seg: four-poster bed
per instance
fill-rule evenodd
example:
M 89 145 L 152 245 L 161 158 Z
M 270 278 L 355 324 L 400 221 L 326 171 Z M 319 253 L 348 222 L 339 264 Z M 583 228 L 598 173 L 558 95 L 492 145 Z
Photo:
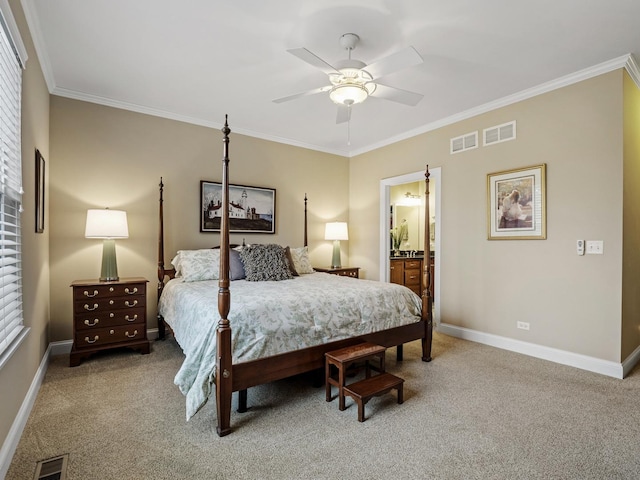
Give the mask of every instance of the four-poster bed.
M 429 222 L 425 221 L 425 242 L 424 289 L 421 299 L 407 288 L 396 284 L 353 279 L 322 273 L 286 277 L 285 281 L 256 282 L 241 280 L 231 286 L 236 252 L 229 240 L 229 128 L 226 119 L 223 131 L 222 199 L 219 253 L 212 254 L 219 263 L 217 277 L 217 317 L 211 304 L 206 314 L 209 326 L 195 323 L 184 326 L 180 323 L 186 315 L 177 302 L 179 291 L 207 291 L 212 298 L 215 284 L 204 282 L 170 281 L 165 287 L 165 280 L 176 277 L 176 268 L 165 268 L 164 256 L 163 182 L 160 183 L 158 262 L 159 336 L 164 339 L 166 320 L 172 328 L 176 339 L 185 353 L 185 363 L 176 377 L 176 382 L 187 398 L 187 416 L 194 414 L 215 390 L 218 436 L 224 436 L 231 432 L 230 424 L 232 392 L 239 391 L 238 411 L 246 410 L 247 388 L 325 367 L 324 353 L 365 341 L 388 347 L 397 346 L 400 359 L 404 343 L 420 339 L 422 347 L 422 361 L 431 361 L 432 321 L 432 300 L 429 293 L 430 277 L 428 248 Z M 314 303 L 311 320 L 300 317 L 300 297 L 305 302 L 325 302 L 318 306 Z M 428 168 L 425 174 L 426 187 L 425 219 L 429 218 L 429 177 Z M 290 300 L 296 313 L 292 318 L 278 318 L 274 312 L 284 317 Z M 304 233 L 305 251 L 307 243 L 307 199 L 305 194 Z M 271 331 L 273 324 L 282 324 L 288 329 L 285 333 Z M 190 337 L 197 337 L 198 343 L 194 347 L 186 341 Z M 268 343 L 269 332 L 278 338 L 278 342 Z M 266 313 L 255 313 L 261 311 L 256 303 L 265 303 Z M 329 310 L 339 303 L 340 309 Z M 326 323 L 321 317 L 326 310 Z

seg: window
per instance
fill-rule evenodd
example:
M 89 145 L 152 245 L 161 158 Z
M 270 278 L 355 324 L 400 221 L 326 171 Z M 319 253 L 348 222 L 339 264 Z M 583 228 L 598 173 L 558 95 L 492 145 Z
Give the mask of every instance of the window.
M 7 356 L 6 351 L 12 346 L 23 331 L 21 243 L 21 215 L 22 179 L 21 156 L 21 70 L 23 63 L 19 52 L 24 50 L 6 0 L 1 0 L 0 5 L 0 164 L 0 365 Z M 17 37 L 18 43 L 14 41 Z

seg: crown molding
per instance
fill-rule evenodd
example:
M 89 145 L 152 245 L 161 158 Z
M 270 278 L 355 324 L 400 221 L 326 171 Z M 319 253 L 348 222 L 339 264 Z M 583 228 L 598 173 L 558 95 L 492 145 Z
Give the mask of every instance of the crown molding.
M 71 90 L 55 87 L 51 94 L 63 97 L 130 111 L 163 118 L 215 129 L 222 129 L 224 125 L 220 123 L 209 121 L 199 118 L 136 104 L 114 100 L 108 98 Z M 239 134 L 274 142 L 312 150 L 349 158 L 349 152 L 345 150 L 337 150 L 325 149 L 315 145 L 297 141 L 282 137 L 272 135 L 268 135 L 247 129 L 233 127 L 233 133 Z
M 625 64 L 625 68 L 628 73 L 633 80 L 637 87 L 640 89 L 640 67 L 637 62 L 634 56 L 630 54 Z
M 631 53 L 616 58 L 559 78 L 476 107 L 436 121 L 387 139 L 364 148 L 351 152 L 352 157 L 372 151 L 394 143 L 414 137 L 476 116 L 485 113 L 567 86 L 625 67 L 639 87 L 640 70 Z

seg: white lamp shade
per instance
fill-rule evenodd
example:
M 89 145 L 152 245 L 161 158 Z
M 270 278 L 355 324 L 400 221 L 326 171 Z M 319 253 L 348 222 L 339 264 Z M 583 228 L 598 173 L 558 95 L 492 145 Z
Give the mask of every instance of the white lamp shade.
M 325 240 L 348 240 L 348 230 L 346 222 L 330 222 L 326 224 L 325 233 Z
M 127 216 L 125 211 L 105 209 L 89 209 L 87 213 L 85 233 L 85 238 L 98 238 L 107 239 L 128 238 L 128 231 Z

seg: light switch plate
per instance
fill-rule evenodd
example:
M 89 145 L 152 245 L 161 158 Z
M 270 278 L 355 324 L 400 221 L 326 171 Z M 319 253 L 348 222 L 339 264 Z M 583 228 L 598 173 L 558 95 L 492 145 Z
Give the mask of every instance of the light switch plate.
M 603 253 L 603 241 L 600 241 L 590 240 L 585 242 L 586 244 L 586 253 L 589 254 L 598 254 L 602 255 Z

